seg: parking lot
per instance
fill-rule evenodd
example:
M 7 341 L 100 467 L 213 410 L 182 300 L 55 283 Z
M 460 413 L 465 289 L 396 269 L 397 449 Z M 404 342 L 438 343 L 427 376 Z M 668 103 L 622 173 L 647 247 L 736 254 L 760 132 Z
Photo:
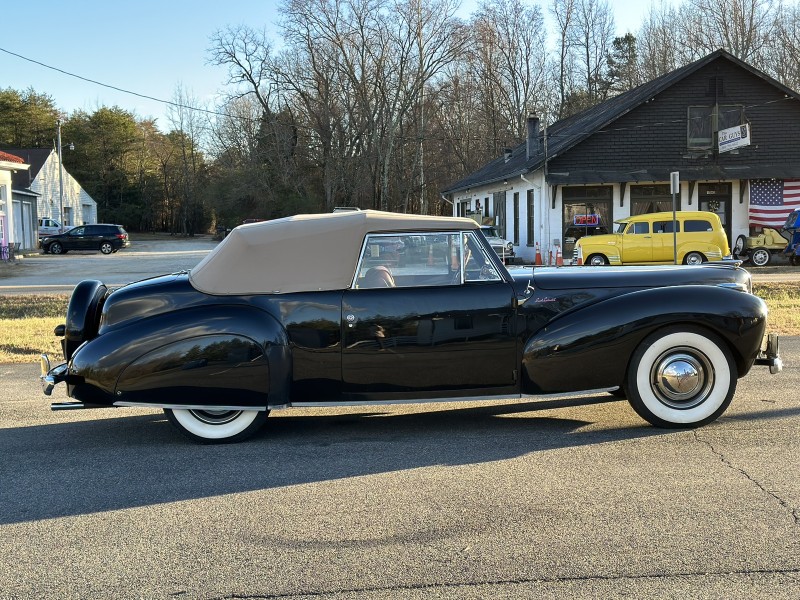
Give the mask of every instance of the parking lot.
M 772 377 L 761 367 L 741 381 L 732 406 L 719 421 L 698 430 L 658 430 L 643 423 L 624 402 L 609 395 L 515 401 L 274 411 L 264 431 L 246 444 L 201 446 L 184 440 L 157 410 L 113 409 L 51 413 L 38 385 L 36 365 L 0 365 L 0 598 L 460 598 L 798 598 L 800 572 L 800 338 L 786 338 L 782 345 L 785 371 Z M 12 276 L 0 279 L 0 293 L 64 289 L 89 276 L 116 283 L 194 266 L 214 244 L 209 239 L 187 242 L 160 240 L 109 256 L 88 253 L 26 258 Z

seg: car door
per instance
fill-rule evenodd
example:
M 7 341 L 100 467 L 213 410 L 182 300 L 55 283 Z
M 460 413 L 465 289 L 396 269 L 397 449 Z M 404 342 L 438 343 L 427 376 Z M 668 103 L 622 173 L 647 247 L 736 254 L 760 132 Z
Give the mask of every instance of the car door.
M 653 261 L 667 263 L 674 261 L 675 236 L 673 233 L 673 222 L 670 218 L 669 220 L 653 221 Z M 677 225 L 678 235 L 680 235 L 681 228 L 678 220 Z
M 366 239 L 353 287 L 344 293 L 342 308 L 342 371 L 343 391 L 348 399 L 362 401 L 457 396 L 491 395 L 511 392 L 516 389 L 518 362 L 513 323 L 514 307 L 514 290 L 473 232 L 427 233 L 402 236 L 370 236 Z M 399 243 L 390 244 L 390 237 L 396 237 Z
M 634 222 L 630 223 L 622 236 L 623 246 L 623 251 L 621 255 L 622 260 L 625 264 L 649 262 L 653 260 L 653 241 L 650 229 L 650 222 Z
M 87 229 L 84 225 L 80 227 L 76 227 L 68 231 L 64 239 L 64 248 L 70 250 L 84 250 L 88 248 L 86 229 Z

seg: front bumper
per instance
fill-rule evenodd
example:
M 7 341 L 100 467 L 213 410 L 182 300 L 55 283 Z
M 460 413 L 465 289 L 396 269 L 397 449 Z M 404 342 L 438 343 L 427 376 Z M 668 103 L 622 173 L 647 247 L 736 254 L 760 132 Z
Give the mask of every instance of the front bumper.
M 776 374 L 782 372 L 782 360 L 779 353 L 779 336 L 776 334 L 768 334 L 767 339 L 766 349 L 761 351 L 756 359 L 754 364 L 764 366 L 768 366 L 770 374 Z

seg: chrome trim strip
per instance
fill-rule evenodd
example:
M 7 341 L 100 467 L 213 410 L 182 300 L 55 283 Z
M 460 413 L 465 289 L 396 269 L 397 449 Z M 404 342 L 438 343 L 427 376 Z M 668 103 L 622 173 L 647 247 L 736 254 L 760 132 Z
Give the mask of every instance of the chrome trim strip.
M 196 410 L 209 410 L 232 411 L 250 411 L 254 410 L 263 411 L 267 410 L 267 407 L 245 406 L 221 405 L 200 405 L 178 404 L 149 403 L 141 402 L 136 402 L 118 401 L 113 403 L 113 406 L 122 407 L 155 408 L 177 409 Z
M 331 402 L 295 402 L 275 408 L 283 408 L 284 406 L 310 408 L 352 406 L 360 406 L 406 404 L 440 403 L 474 401 L 520 400 L 531 401 L 546 400 L 558 398 L 579 397 L 611 392 L 618 389 L 618 385 L 613 387 L 571 392 L 538 395 L 520 394 L 510 394 L 437 398 L 431 398 L 408 400 L 386 400 Z

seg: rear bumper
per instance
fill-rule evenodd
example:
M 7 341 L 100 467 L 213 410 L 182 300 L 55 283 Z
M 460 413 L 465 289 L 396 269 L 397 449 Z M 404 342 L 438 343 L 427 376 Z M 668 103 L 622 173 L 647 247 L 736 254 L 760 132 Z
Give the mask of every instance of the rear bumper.
M 767 339 L 766 349 L 760 352 L 754 363 L 755 365 L 768 366 L 770 374 L 776 374 L 782 371 L 782 360 L 779 353 L 779 336 L 776 334 L 768 334 Z
M 40 366 L 41 372 L 40 379 L 43 389 L 45 395 L 50 396 L 55 386 L 61 382 L 66 381 L 67 371 L 67 363 L 62 363 L 51 369 L 51 364 L 48 355 L 44 354 L 40 358 Z

